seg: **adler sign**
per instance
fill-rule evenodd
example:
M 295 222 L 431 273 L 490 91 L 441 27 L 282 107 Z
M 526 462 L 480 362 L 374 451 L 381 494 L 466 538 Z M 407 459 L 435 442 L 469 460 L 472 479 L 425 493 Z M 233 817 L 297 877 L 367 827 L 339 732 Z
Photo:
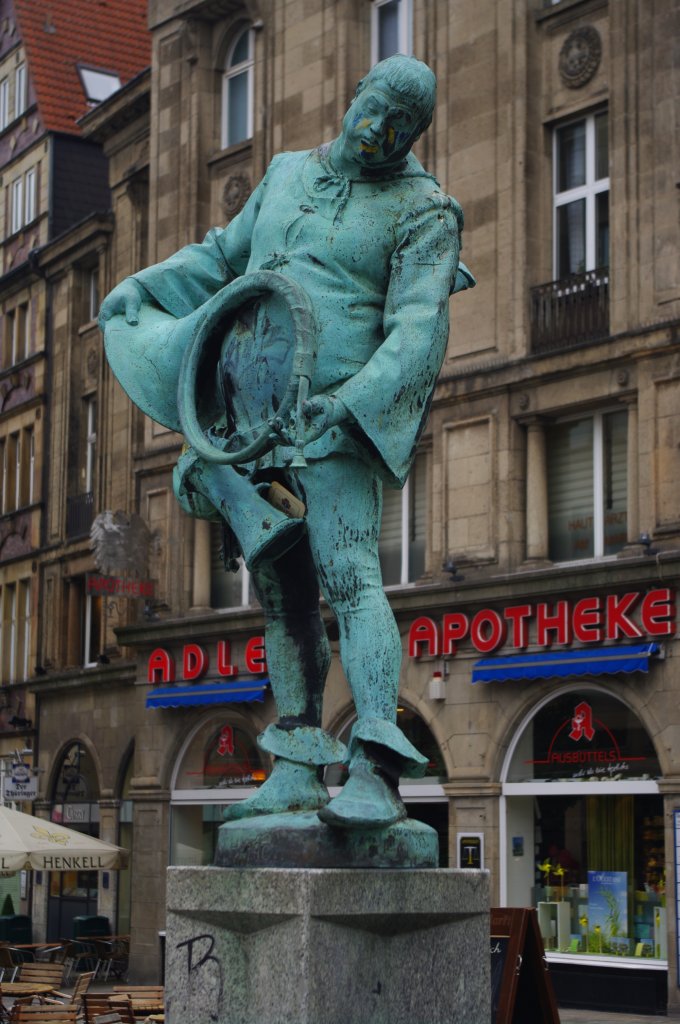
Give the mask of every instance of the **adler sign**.
M 575 641 L 584 644 L 595 644 L 650 637 L 667 637 L 675 634 L 675 593 L 669 588 L 660 588 L 644 592 L 634 591 L 622 594 L 584 597 L 576 601 L 560 600 L 553 603 L 518 604 L 499 610 L 488 608 L 479 610 L 471 616 L 457 610 L 444 615 L 439 623 L 423 615 L 411 624 L 409 632 L 409 657 L 427 657 L 455 656 L 459 644 L 466 641 L 481 654 L 489 654 L 506 645 L 517 650 L 525 650 L 531 643 L 540 647 L 565 646 Z
M 185 681 L 194 682 L 204 677 L 210 668 L 210 660 L 207 650 L 197 643 L 188 643 L 183 646 L 182 657 L 182 677 Z M 176 681 L 176 665 L 174 656 L 164 648 L 157 648 L 149 655 L 148 666 L 148 682 L 152 684 L 171 683 Z M 253 674 L 267 673 L 267 668 L 263 636 L 255 636 L 248 640 L 245 647 L 244 658 L 246 671 Z M 215 671 L 220 677 L 231 678 L 238 675 L 239 667 L 232 662 L 231 646 L 228 640 L 217 641 Z

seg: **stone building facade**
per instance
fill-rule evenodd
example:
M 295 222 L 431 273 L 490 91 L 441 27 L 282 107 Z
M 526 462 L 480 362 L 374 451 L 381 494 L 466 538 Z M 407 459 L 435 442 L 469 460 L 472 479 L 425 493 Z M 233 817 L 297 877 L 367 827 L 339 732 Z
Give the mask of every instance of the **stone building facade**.
M 435 117 L 416 153 L 465 210 L 464 258 L 480 282 L 474 290 L 452 299 L 450 340 L 425 436 L 405 492 L 386 492 L 381 547 L 386 585 L 404 641 L 400 722 L 431 759 L 427 778 L 402 790 L 412 812 L 439 829 L 443 863 L 488 867 L 497 904 L 536 905 L 560 998 L 577 1004 L 678 1009 L 676 850 L 680 840 L 680 761 L 675 596 L 680 560 L 677 397 L 680 388 L 677 153 L 677 9 L 672 0 L 461 1 L 349 0 L 150 0 L 151 69 L 94 109 L 82 122 L 83 137 L 102 146 L 109 163 L 111 217 L 97 225 L 101 290 L 235 217 L 275 152 L 311 147 L 334 136 L 357 81 L 374 60 L 400 49 L 429 62 L 440 82 Z M 182 515 L 172 495 L 171 473 L 182 438 L 141 417 L 103 365 L 98 388 L 98 512 L 140 516 L 149 534 L 136 572 L 116 573 L 134 589 L 102 596 L 89 666 L 68 668 L 69 590 L 57 582 L 68 558 L 41 556 L 50 607 L 38 637 L 38 659 L 50 672 L 30 682 L 38 707 L 42 797 L 52 804 L 64 755 L 90 760 L 88 800 L 98 805 L 103 838 L 117 838 L 132 849 L 130 872 L 100 883 L 98 907 L 131 932 L 134 972 L 149 981 L 159 972 L 166 864 L 209 863 L 222 807 L 256 786 L 271 768 L 254 739 L 274 715 L 261 643 L 262 619 L 243 572 L 228 579 L 219 564 L 219 531 Z M 326 727 L 342 737 L 352 724 L 351 699 L 335 656 L 324 707 Z M 71 332 L 63 358 L 87 372 Z M 33 917 L 49 930 L 48 900 L 35 897 Z M 95 572 L 92 551 L 83 549 L 79 572 Z M 53 424 L 68 416 L 55 390 Z M 337 633 L 328 614 L 328 634 L 337 653 Z M 55 515 L 50 486 L 45 515 Z M 154 594 L 135 596 L 147 580 Z M 341 783 L 341 767 L 327 781 Z

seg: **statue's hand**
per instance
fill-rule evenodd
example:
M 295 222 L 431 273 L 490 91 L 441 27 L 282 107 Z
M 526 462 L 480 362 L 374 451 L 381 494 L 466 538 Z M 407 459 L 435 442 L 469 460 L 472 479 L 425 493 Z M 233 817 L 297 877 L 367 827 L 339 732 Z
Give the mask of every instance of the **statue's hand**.
M 139 314 L 142 304 L 149 296 L 145 288 L 132 278 L 127 278 L 113 289 L 102 302 L 99 313 L 99 325 L 102 330 L 109 319 L 118 314 L 124 315 L 127 323 L 131 325 L 137 325 L 139 321 Z
M 304 439 L 304 444 L 308 444 L 316 440 L 333 427 L 347 421 L 351 416 L 341 399 L 331 395 L 318 395 L 304 402 L 302 406 Z

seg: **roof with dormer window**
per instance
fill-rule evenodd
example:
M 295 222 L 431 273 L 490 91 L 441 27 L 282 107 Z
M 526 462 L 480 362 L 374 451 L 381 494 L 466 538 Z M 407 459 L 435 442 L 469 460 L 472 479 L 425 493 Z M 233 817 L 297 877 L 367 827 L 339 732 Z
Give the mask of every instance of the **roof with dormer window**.
M 13 0 L 17 25 L 26 56 L 30 80 L 42 123 L 48 131 L 81 134 L 78 122 L 92 107 L 132 79 L 151 63 L 151 38 L 147 26 L 147 0 Z

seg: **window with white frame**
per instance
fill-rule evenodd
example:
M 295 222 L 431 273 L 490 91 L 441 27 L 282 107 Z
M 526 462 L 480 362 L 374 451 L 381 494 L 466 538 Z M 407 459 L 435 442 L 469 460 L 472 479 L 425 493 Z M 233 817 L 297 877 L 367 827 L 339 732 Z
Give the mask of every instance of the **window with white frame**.
M 0 457 L 2 461 L 2 492 L 1 513 L 6 514 L 33 504 L 34 496 L 35 442 L 33 425 L 13 432 L 0 442 Z
M 25 175 L 24 182 L 24 223 L 29 224 L 34 220 L 37 214 L 37 173 L 35 167 L 28 170 Z
M 89 593 L 85 595 L 84 608 L 83 637 L 83 649 L 82 664 L 87 667 L 97 664 L 101 651 L 102 601 L 102 596 Z
M 210 523 L 211 536 L 211 607 L 216 609 L 248 606 L 251 602 L 250 574 L 246 568 L 242 558 L 239 558 L 239 570 L 235 573 L 225 569 L 223 554 L 224 537 L 222 523 Z
M 608 266 L 609 262 L 609 187 L 608 116 L 606 110 L 560 125 L 554 132 L 554 275 L 557 280 Z
M 253 137 L 253 129 L 254 30 L 249 27 L 241 32 L 228 50 L 222 81 L 222 109 L 221 144 L 224 149 Z
M 23 225 L 23 217 L 24 213 L 23 200 L 23 177 L 18 177 L 11 183 L 11 233 L 13 234 L 19 231 Z
M 546 429 L 549 531 L 549 558 L 558 562 L 613 555 L 622 549 L 627 539 L 627 414 L 624 409 L 556 422 Z
M 14 234 L 27 224 L 34 220 L 38 212 L 37 179 L 37 169 L 33 166 L 22 176 L 17 177 L 11 184 L 11 208 L 10 215 L 11 233 Z
M 21 681 L 28 679 L 30 673 L 29 669 L 31 626 L 31 596 L 30 579 L 18 581 L 18 616 L 16 674 Z
M 99 271 L 97 266 L 88 270 L 87 283 L 87 304 L 88 320 L 92 321 L 97 319 L 99 308 Z
M 94 490 L 94 478 L 96 466 L 97 430 L 97 403 L 96 396 L 89 396 L 84 400 L 85 428 L 85 444 L 83 470 L 83 491 L 88 494 Z
M 27 79 L 26 66 L 23 62 L 18 64 L 15 70 L 15 99 L 14 114 L 15 118 L 20 116 L 26 108 L 27 104 Z
M 401 491 L 383 488 L 383 511 L 379 547 L 379 552 L 384 586 L 404 584 L 415 581 L 423 574 L 425 567 L 426 507 L 426 455 L 420 454 L 416 458 L 404 487 Z
M 2 368 L 8 368 L 27 358 L 29 354 L 28 303 L 21 303 L 6 313 L 3 322 L 2 355 Z
M 373 0 L 371 7 L 371 61 L 372 65 L 397 53 L 412 54 L 412 23 L 411 0 Z
M 8 126 L 10 118 L 9 113 L 9 78 L 5 77 L 0 80 L 0 132 Z
M 2 589 L 2 683 L 13 683 L 16 679 L 17 632 L 17 588 L 16 583 L 8 583 Z
M 29 676 L 31 625 L 31 579 L 25 579 L 6 584 L 0 591 L 0 680 L 3 684 L 26 680 Z

